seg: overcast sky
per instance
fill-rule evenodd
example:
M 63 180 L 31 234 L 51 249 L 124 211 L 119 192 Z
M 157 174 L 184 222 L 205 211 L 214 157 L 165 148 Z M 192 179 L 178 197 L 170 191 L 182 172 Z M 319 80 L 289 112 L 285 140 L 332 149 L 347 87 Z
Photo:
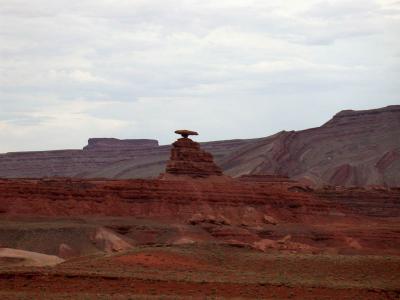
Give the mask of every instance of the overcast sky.
M 163 144 L 171 143 L 175 138 L 173 130 L 184 128 L 200 131 L 199 141 L 268 136 L 282 130 L 298 130 L 322 125 L 337 112 L 344 109 L 370 109 L 400 103 L 400 0 L 334 0 L 330 1 L 308 0 L 259 1 L 255 0 L 114 0 L 0 0 L 0 152 L 84 147 L 89 137 L 156 138 Z

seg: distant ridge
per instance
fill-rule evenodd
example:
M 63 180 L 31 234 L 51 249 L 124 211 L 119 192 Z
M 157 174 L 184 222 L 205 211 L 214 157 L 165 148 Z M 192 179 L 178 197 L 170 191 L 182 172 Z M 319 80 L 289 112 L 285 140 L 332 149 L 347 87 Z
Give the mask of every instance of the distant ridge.
M 277 174 L 287 176 L 315 186 L 326 185 L 363 186 L 372 185 L 400 186 L 400 104 L 377 109 L 356 111 L 346 110 L 339 112 L 330 120 L 320 127 L 299 131 L 283 131 L 269 137 L 254 139 L 217 141 L 200 144 L 203 149 L 213 154 L 217 163 L 225 173 L 235 177 L 248 174 Z M 171 146 L 159 146 L 157 140 L 90 139 L 84 150 L 70 150 L 19 152 L 0 154 L 0 177 L 9 178 L 32 178 L 58 176 L 63 177 L 104 178 L 154 178 L 164 171 Z

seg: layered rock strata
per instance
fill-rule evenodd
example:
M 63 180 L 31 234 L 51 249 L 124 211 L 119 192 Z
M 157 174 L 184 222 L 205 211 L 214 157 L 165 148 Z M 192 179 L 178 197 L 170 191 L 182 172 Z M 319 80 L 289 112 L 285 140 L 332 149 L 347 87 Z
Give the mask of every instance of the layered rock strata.
M 182 135 L 182 137 L 172 144 L 171 155 L 166 167 L 166 175 L 187 176 L 194 178 L 205 178 L 211 176 L 222 176 L 222 171 L 214 162 L 211 154 L 201 149 L 199 143 L 195 142 L 187 137 L 190 135 L 197 135 L 197 132 L 195 132 L 184 130 L 179 130 L 175 132 Z
M 162 216 L 167 217 L 184 215 L 188 217 L 197 212 L 209 212 L 213 209 L 230 219 L 234 213 L 236 222 L 242 221 L 246 210 L 256 222 L 263 222 L 263 214 L 275 215 L 279 220 L 302 220 L 315 216 L 329 217 L 355 215 L 371 217 L 398 217 L 400 213 L 400 188 L 348 189 L 337 189 L 327 188 L 314 190 L 298 189 L 299 185 L 295 182 L 264 182 L 232 180 L 220 182 L 209 180 L 115 180 L 85 180 L 60 178 L 36 180 L 32 179 L 0 179 L 0 214 L 65 215 L 111 215 Z
M 3 220 L 36 220 L 42 218 L 59 221 L 63 224 L 69 220 L 74 220 L 85 227 L 87 220 L 103 218 L 103 224 L 122 234 L 128 233 L 135 243 L 164 243 L 188 241 L 196 241 L 196 235 L 203 242 L 220 242 L 243 247 L 250 246 L 265 251 L 265 247 L 290 251 L 302 251 L 309 248 L 342 253 L 375 253 L 399 254 L 399 241 L 400 189 L 376 188 L 372 190 L 362 189 L 334 189 L 308 190 L 298 189 L 298 183 L 288 182 L 270 182 L 231 180 L 224 181 L 204 180 L 99 180 L 47 179 L 39 180 L 3 179 L 0 183 L 0 215 Z M 15 236 L 32 241 L 32 231 L 48 244 L 48 249 L 56 249 L 51 241 L 57 244 L 67 242 L 77 247 L 81 244 L 76 239 L 82 235 L 76 233 L 77 226 L 64 228 L 61 232 L 57 223 L 47 231 L 33 227 L 26 231 L 18 229 L 23 223 L 14 228 L 0 228 L 0 244 L 15 247 Z M 115 225 L 119 217 L 121 225 Z M 86 234 L 93 231 L 87 227 Z M 27 250 L 40 251 L 34 247 Z M 160 228 L 153 224 L 164 224 Z
M 171 145 L 155 146 L 150 146 L 156 143 L 136 143 L 132 142 L 122 145 L 119 140 L 111 139 L 107 139 L 107 147 L 96 142 L 89 142 L 90 146 L 86 146 L 84 150 L 62 150 L 46 151 L 16 152 L 0 154 L 0 178 L 30 178 L 53 177 L 102 178 L 117 178 L 121 179 L 138 178 L 154 178 L 164 171 L 165 167 L 170 155 Z M 221 141 L 201 143 L 201 147 L 205 150 L 213 154 L 214 158 L 218 161 L 233 151 L 242 147 L 253 140 L 229 140 L 227 141 Z
M 4 179 L 0 181 L 0 214 L 15 215 L 21 214 L 58 216 L 91 215 L 140 216 L 164 217 L 181 219 L 190 217 L 196 213 L 208 214 L 225 216 L 230 222 L 238 224 L 248 222 L 252 224 L 263 223 L 264 214 L 272 215 L 278 219 L 287 221 L 304 220 L 318 216 L 334 216 L 338 208 L 311 193 L 306 192 L 290 191 L 290 184 L 272 183 L 243 182 L 235 180 L 221 182 L 209 180 L 93 180 L 55 179 L 32 180 Z
M 236 150 L 218 162 L 226 174 L 233 176 L 238 176 L 248 174 L 283 174 L 300 181 L 315 186 L 331 185 L 354 186 L 383 185 L 390 186 L 400 186 L 400 105 L 395 105 L 379 109 L 360 111 L 343 111 L 338 113 L 328 122 L 320 127 L 299 131 L 283 131 L 272 136 L 261 139 Z
M 251 174 L 282 174 L 316 187 L 325 185 L 362 186 L 375 185 L 400 186 L 400 105 L 395 105 L 379 109 L 360 111 L 342 111 L 335 115 L 331 120 L 320 127 L 299 131 L 281 132 L 265 138 L 246 140 L 235 140 L 201 143 L 201 147 L 212 154 L 224 173 L 233 177 Z M 156 142 L 131 141 L 127 143 L 112 139 L 106 140 L 92 140 L 84 150 L 67 150 L 0 154 L 0 177 L 10 178 L 23 177 L 36 178 L 50 176 L 68 176 L 84 178 L 155 178 L 164 170 L 169 156 L 170 146 L 156 146 Z

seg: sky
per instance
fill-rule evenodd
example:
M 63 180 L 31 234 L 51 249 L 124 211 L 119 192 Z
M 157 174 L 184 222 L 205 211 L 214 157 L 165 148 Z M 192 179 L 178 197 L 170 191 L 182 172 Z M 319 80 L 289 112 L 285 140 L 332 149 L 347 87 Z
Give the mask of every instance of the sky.
M 298 130 L 320 126 L 343 109 L 371 109 L 400 103 L 400 0 L 337 0 L 333 1 L 305 0 L 260 1 L 256 0 L 133 0 L 0 0 L 0 152 L 82 148 L 90 137 L 141 138 L 158 139 L 162 145 L 175 141 L 174 129 L 191 129 L 201 133 L 195 140 L 204 141 L 268 136 L 282 130 Z

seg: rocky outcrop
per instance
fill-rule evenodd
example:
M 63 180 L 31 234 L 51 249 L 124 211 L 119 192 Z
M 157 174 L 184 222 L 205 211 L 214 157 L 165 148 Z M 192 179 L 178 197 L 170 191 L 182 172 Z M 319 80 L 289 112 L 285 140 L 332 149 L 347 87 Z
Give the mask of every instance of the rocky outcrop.
M 400 186 L 400 106 L 396 105 L 379 109 L 360 111 L 342 111 L 335 115 L 331 120 L 320 127 L 299 131 L 281 132 L 265 138 L 246 140 L 236 140 L 201 143 L 201 148 L 213 155 L 217 166 L 221 168 L 225 174 L 235 177 L 257 174 L 284 175 L 308 185 L 319 187 L 325 184 L 349 186 L 366 186 L 371 185 Z M 130 140 L 126 142 L 113 139 L 100 139 L 91 141 L 85 150 L 69 150 L 0 154 L 0 177 L 8 178 L 23 177 L 36 178 L 50 176 L 63 176 L 85 178 L 155 178 L 166 168 L 171 146 L 157 146 L 156 141 L 146 140 Z
M 0 227 L 0 243 L 10 248 L 18 246 L 19 240 L 24 240 L 29 250 L 52 254 L 71 255 L 58 245 L 66 242 L 73 251 L 83 254 L 95 251 L 118 251 L 138 244 L 157 243 L 178 243 L 198 241 L 207 242 L 220 242 L 232 245 L 248 246 L 263 250 L 272 249 L 294 251 L 337 251 L 341 253 L 376 253 L 399 254 L 399 242 L 400 189 L 377 187 L 366 189 L 327 187 L 323 189 L 311 190 L 293 189 L 299 185 L 294 182 L 263 182 L 234 180 L 216 181 L 207 179 L 169 180 L 100 180 L 46 179 L 40 180 L 2 179 L 0 183 L 0 215 L 3 221 Z M 36 224 L 21 230 L 19 221 L 3 226 L 4 220 L 25 219 Z M 45 217 L 55 221 L 54 228 L 42 229 L 47 223 Z M 46 243 L 36 243 L 38 235 Z M 43 224 L 38 227 L 35 220 L 42 220 Z M 71 226 L 67 220 L 78 224 Z M 88 225 L 92 221 L 97 225 Z
M 298 182 L 244 182 L 240 180 L 217 181 L 211 180 L 110 180 L 97 180 L 59 179 L 36 180 L 28 179 L 0 179 L 0 215 L 30 214 L 39 215 L 118 215 L 136 215 L 186 218 L 190 219 L 195 214 L 218 216 L 233 223 L 242 223 L 248 213 L 250 223 L 261 224 L 265 222 L 265 215 L 269 216 L 278 222 L 282 220 L 288 221 L 303 220 L 313 216 L 321 216 L 325 218 L 348 215 L 361 215 L 371 217 L 395 217 L 400 215 L 400 189 L 377 187 L 367 189 L 361 188 L 349 188 L 327 187 L 315 190 L 297 189 Z
M 22 266 L 34 266 L 39 267 L 50 266 L 54 266 L 63 262 L 64 260 L 56 256 L 39 253 L 17 249 L 4 248 L 0 248 L 0 262 L 2 266 L 15 266 L 13 267 Z
M 90 180 L 56 179 L 30 180 L 6 179 L 0 181 L 0 210 L 3 215 L 46 215 L 50 216 L 99 215 L 134 216 L 171 218 L 188 220 L 196 213 L 222 217 L 234 224 L 263 224 L 265 213 L 275 218 L 294 221 L 322 215 L 329 217 L 331 208 L 335 212 L 338 207 L 329 207 L 325 201 L 307 192 L 289 191 L 290 184 L 245 182 L 234 180 L 221 181 L 207 180 L 114 180 Z
M 211 176 L 222 176 L 222 170 L 213 162 L 213 156 L 209 153 L 200 149 L 200 144 L 188 138 L 189 135 L 197 135 L 197 132 L 195 132 L 184 130 L 179 130 L 175 132 L 182 135 L 182 137 L 172 144 L 171 154 L 170 159 L 167 163 L 165 175 L 186 176 L 193 178 L 205 178 Z

